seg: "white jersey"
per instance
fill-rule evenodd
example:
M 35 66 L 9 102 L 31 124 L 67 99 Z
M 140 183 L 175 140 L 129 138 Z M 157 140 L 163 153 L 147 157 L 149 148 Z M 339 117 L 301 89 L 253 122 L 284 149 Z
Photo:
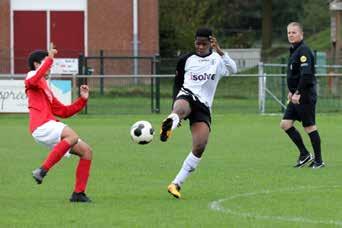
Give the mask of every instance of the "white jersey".
M 178 96 L 186 94 L 189 94 L 196 97 L 199 101 L 205 105 L 211 110 L 211 108 L 218 83 L 223 76 L 227 76 L 232 73 L 236 73 L 237 71 L 236 63 L 231 59 L 227 53 L 222 56 L 215 52 L 212 52 L 208 55 L 203 57 L 199 56 L 194 53 L 189 54 L 180 59 L 177 65 L 177 69 L 175 83 L 175 92 Z

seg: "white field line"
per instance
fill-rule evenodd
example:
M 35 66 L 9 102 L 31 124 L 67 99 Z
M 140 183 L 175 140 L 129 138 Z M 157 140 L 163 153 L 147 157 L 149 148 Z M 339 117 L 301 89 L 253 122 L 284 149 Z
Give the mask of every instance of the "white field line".
M 209 209 L 220 212 L 234 215 L 238 216 L 243 217 L 253 218 L 263 220 L 273 220 L 291 222 L 296 222 L 314 224 L 322 224 L 342 226 L 342 220 L 317 220 L 303 217 L 299 216 L 281 216 L 263 215 L 259 215 L 255 212 L 241 212 L 235 211 L 231 208 L 222 206 L 222 203 L 225 202 L 234 200 L 238 198 L 244 198 L 253 197 L 257 195 L 263 195 L 275 193 L 288 192 L 301 192 L 311 190 L 341 188 L 342 190 L 342 186 L 302 186 L 295 188 L 288 188 L 271 190 L 267 190 L 256 192 L 252 192 L 239 194 L 231 196 L 227 198 L 221 199 L 214 201 L 209 204 Z

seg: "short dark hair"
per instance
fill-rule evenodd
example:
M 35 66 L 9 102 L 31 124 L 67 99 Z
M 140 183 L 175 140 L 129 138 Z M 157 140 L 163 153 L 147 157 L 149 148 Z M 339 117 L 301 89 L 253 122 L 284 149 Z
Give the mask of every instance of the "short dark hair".
M 208 28 L 202 27 L 203 28 L 198 28 L 195 35 L 195 39 L 197 37 L 205 37 L 210 38 L 208 37 L 212 36 L 212 30 Z
M 32 52 L 31 52 L 28 58 L 28 63 L 30 70 L 35 70 L 34 62 L 41 63 L 42 60 L 47 56 L 48 56 L 48 52 L 43 50 L 37 50 Z

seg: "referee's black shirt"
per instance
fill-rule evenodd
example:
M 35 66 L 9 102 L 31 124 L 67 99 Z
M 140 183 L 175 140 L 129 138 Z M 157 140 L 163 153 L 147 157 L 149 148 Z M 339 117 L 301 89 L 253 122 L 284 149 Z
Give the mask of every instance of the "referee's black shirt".
M 317 95 L 316 90 L 316 82 L 314 62 L 314 57 L 311 51 L 306 44 L 305 44 L 303 40 L 301 42 L 294 44 L 290 48 L 290 54 L 288 62 L 287 77 L 287 82 L 289 91 L 293 94 L 297 92 L 301 95 L 300 102 L 303 103 L 309 103 L 316 102 Z

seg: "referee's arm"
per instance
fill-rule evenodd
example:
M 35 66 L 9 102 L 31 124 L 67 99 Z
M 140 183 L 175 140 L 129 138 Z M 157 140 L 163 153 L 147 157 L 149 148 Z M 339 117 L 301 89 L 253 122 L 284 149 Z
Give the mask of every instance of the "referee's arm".
M 314 81 L 314 58 L 311 52 L 306 48 L 302 50 L 299 55 L 300 69 L 300 78 L 296 92 L 297 94 L 301 94 L 305 89 L 313 85 Z

